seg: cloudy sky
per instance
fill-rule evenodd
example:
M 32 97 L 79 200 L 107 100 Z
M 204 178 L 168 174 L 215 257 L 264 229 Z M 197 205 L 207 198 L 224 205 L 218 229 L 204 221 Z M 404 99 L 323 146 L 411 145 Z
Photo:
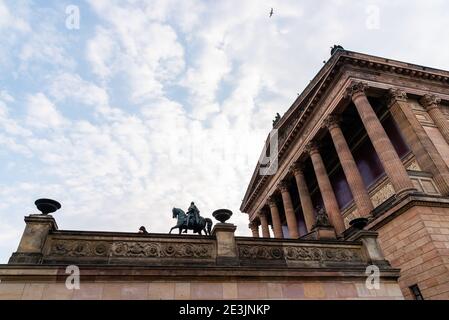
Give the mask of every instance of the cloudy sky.
M 246 216 L 239 211 L 240 204 L 276 112 L 284 113 L 329 56 L 330 46 L 338 43 L 348 49 L 449 70 L 448 13 L 449 5 L 445 0 L 346 1 L 342 0 L 266 0 L 207 1 L 194 0 L 102 1 L 6 1 L 0 0 L 0 263 L 5 263 L 17 246 L 24 227 L 23 216 L 37 212 L 33 201 L 42 197 L 57 199 L 64 206 L 55 215 L 60 228 L 74 230 L 136 231 L 142 224 L 154 232 L 166 232 L 176 223 L 171 217 L 171 207 L 187 208 L 191 200 L 195 201 L 203 216 L 211 217 L 213 209 L 228 208 L 234 211 L 232 222 L 238 224 L 238 235 L 249 235 Z M 275 12 L 272 18 L 267 17 L 272 6 Z M 79 10 L 79 26 L 75 15 Z

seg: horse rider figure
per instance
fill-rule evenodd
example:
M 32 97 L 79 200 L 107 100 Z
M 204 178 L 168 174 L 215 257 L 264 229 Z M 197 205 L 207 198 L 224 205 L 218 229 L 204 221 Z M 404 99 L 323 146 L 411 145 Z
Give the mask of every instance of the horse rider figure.
M 190 226 L 190 221 L 193 221 L 192 225 L 194 226 L 195 225 L 199 223 L 199 214 L 200 212 L 194 203 L 195 202 L 191 202 L 190 206 L 187 211 L 186 213 L 187 215 L 187 226 Z M 187 229 L 183 232 L 186 233 L 187 233 Z

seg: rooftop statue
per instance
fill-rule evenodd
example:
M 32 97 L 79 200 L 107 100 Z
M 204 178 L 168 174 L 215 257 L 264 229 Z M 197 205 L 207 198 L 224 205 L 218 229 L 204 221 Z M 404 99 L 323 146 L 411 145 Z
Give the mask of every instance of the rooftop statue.
M 327 214 L 324 208 L 320 206 L 317 206 L 316 209 L 317 214 L 316 218 L 316 222 L 313 228 L 322 227 L 330 227 L 331 225 Z
M 331 55 L 332 55 L 339 50 L 344 50 L 344 48 L 340 45 L 333 45 L 335 46 L 331 47 Z
M 193 230 L 193 232 L 202 235 L 203 230 L 206 235 L 211 235 L 212 220 L 208 218 L 204 218 L 199 215 L 199 211 L 194 202 L 191 202 L 186 214 L 182 209 L 177 208 L 173 208 L 173 218 L 177 218 L 177 224 L 171 228 L 169 234 L 174 229 L 178 228 L 180 235 L 184 229 L 184 233 L 187 233 L 188 230 Z
M 148 232 L 144 226 L 141 226 L 139 229 L 138 233 L 143 234 L 148 234 Z
M 274 128 L 279 121 L 280 121 L 281 117 L 279 113 L 277 113 L 274 120 L 273 121 L 273 126 Z

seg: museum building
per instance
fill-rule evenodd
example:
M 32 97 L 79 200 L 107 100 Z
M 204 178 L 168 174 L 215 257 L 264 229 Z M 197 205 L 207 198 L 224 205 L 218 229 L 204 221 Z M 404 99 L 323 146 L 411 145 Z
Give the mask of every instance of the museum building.
M 261 174 L 264 165 L 260 162 L 255 169 L 240 209 L 248 215 L 250 227 L 255 238 L 295 239 L 309 239 L 315 237 L 314 228 L 318 211 L 325 210 L 334 229 L 336 239 L 346 239 L 352 225 L 365 221 L 364 230 L 377 232 L 380 246 L 386 258 L 394 268 L 400 269 L 399 285 L 406 299 L 449 299 L 449 72 L 345 50 L 338 45 L 332 49 L 332 56 L 284 115 L 272 124 L 277 137 L 277 159 L 269 164 L 279 166 L 273 175 Z M 262 155 L 274 144 L 269 135 Z

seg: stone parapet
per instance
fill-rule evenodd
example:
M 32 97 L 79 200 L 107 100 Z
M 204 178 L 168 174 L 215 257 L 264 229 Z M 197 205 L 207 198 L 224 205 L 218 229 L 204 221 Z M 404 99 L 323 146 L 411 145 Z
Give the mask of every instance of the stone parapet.
M 366 285 L 366 271 L 372 260 L 363 243 L 363 237 L 355 241 L 325 239 L 317 240 L 302 240 L 235 237 L 235 226 L 231 224 L 216 224 L 211 236 L 78 231 L 70 231 L 50 229 L 44 240 L 39 259 L 30 259 L 37 253 L 20 251 L 12 255 L 21 255 L 22 260 L 13 259 L 6 265 L 0 265 L 0 299 L 268 299 L 272 298 L 283 299 L 403 299 L 398 284 L 399 270 L 393 268 L 387 263 L 381 264 L 380 289 L 370 290 Z M 65 284 L 70 274 L 66 268 L 72 265 L 78 266 L 80 274 L 80 290 L 69 289 Z
M 355 241 L 337 241 L 333 239 L 323 238 L 316 240 L 267 239 L 257 238 L 235 237 L 236 226 L 229 224 L 215 224 L 212 236 L 122 233 L 116 232 L 67 231 L 50 228 L 47 235 L 43 239 L 41 232 L 34 235 L 39 237 L 40 251 L 24 251 L 23 240 L 19 246 L 19 250 L 10 259 L 9 265 L 49 266 L 54 265 L 92 265 L 108 267 L 113 266 L 148 266 L 155 267 L 182 266 L 212 268 L 223 266 L 232 266 L 236 268 L 251 266 L 259 268 L 264 266 L 283 267 L 287 271 L 296 268 L 309 268 L 314 270 L 318 268 L 334 268 L 342 272 L 349 267 L 356 267 L 362 270 L 373 260 L 366 256 L 363 242 L 360 238 Z M 24 236 L 31 243 L 33 243 L 28 221 Z M 39 222 L 46 226 L 48 221 L 44 220 Z M 39 259 L 35 259 L 35 254 L 39 254 Z

